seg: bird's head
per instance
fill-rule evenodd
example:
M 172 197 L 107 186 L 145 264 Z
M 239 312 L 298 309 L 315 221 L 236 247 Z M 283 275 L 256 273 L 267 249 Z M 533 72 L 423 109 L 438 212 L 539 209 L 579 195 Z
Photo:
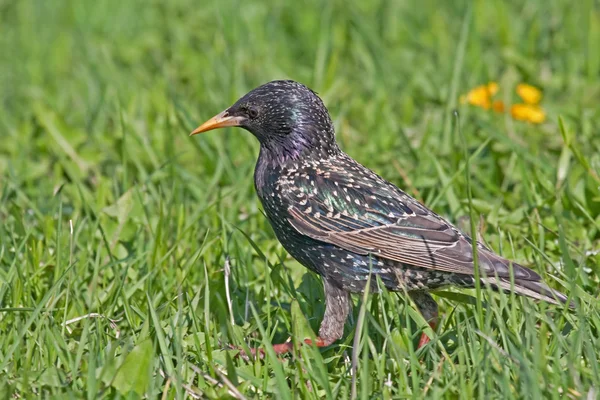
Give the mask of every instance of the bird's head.
M 260 141 L 262 148 L 274 154 L 274 158 L 281 161 L 308 153 L 309 154 L 331 155 L 338 149 L 335 142 L 333 125 L 327 109 L 318 95 L 306 86 L 291 80 L 280 80 L 267 83 L 249 92 L 227 109 L 205 122 L 191 133 L 192 135 L 223 127 L 241 127 L 251 132 Z

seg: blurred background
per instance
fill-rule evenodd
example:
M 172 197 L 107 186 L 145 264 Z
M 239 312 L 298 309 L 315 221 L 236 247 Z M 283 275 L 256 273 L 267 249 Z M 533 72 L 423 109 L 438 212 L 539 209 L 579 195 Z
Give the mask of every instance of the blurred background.
M 273 79 L 296 79 L 318 92 L 331 112 L 342 149 L 469 232 L 469 188 L 480 231 L 492 248 L 539 271 L 552 286 L 577 296 L 579 315 L 546 316 L 543 306 L 513 298 L 531 314 L 492 302 L 482 321 L 474 317 L 471 294 L 448 292 L 441 308 L 450 315 L 441 326 L 444 356 L 432 346 L 420 365 L 411 346 L 419 327 L 407 317 L 384 327 L 384 317 L 408 312 L 401 298 L 384 296 L 368 304 L 373 335 L 360 368 L 359 391 L 385 397 L 495 395 L 534 397 L 566 392 L 573 398 L 598 395 L 600 377 L 598 288 L 600 236 L 600 3 L 596 1 L 340 1 L 156 1 L 122 0 L 84 1 L 0 0 L 0 332 L 0 385 L 6 393 L 84 396 L 204 396 L 274 396 L 333 397 L 350 395 L 349 346 L 337 346 L 309 360 L 246 364 L 224 351 L 227 343 L 260 345 L 286 339 L 298 319 L 317 329 L 323 310 L 320 280 L 289 257 L 275 239 L 255 195 L 252 176 L 259 145 L 249 133 L 231 129 L 188 138 L 191 130 L 253 88 Z M 386 354 L 389 337 L 400 350 Z M 240 387 L 240 395 L 227 388 L 226 379 Z M 485 332 L 485 339 L 469 331 Z

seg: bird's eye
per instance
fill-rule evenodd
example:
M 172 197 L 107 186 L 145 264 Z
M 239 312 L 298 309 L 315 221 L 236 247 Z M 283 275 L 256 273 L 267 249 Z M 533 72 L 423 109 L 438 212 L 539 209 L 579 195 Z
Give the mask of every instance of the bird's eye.
M 258 111 L 256 109 L 252 108 L 248 108 L 247 111 L 247 115 L 248 113 L 249 117 L 253 119 L 257 117 L 258 115 Z

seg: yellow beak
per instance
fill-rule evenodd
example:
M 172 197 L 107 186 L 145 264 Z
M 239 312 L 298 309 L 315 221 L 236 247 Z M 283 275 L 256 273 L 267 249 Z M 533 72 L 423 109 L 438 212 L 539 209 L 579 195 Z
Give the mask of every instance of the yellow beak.
M 208 131 L 219 128 L 240 126 L 245 119 L 243 117 L 235 116 L 230 116 L 227 111 L 224 111 L 219 114 L 213 117 L 207 121 L 191 132 L 190 136 L 191 136 Z

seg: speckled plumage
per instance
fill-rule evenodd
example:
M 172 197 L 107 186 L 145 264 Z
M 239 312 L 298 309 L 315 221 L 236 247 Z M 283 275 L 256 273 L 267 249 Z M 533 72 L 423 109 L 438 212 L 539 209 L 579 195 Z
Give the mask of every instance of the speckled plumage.
M 320 98 L 304 85 L 291 81 L 273 81 L 253 90 L 216 118 L 219 122 L 208 122 L 194 132 L 200 132 L 222 126 L 240 126 L 252 132 L 260 141 L 261 147 L 254 177 L 256 190 L 277 237 L 287 251 L 302 264 L 323 277 L 326 290 L 326 313 L 319 333 L 326 345 L 340 338 L 350 303 L 349 293 L 363 292 L 369 273 L 379 277 L 388 290 L 409 292 L 426 319 L 434 320 L 437 315 L 437 306 L 427 291 L 449 285 L 469 288 L 474 286 L 472 240 L 449 223 L 398 188 L 342 152 L 335 141 L 334 128 L 328 112 Z M 511 269 L 516 293 L 555 303 L 566 301 L 566 297 L 546 286 L 534 271 L 500 257 L 477 241 L 481 281 L 499 289 L 510 290 Z M 377 290 L 376 280 L 372 279 L 371 291 Z

